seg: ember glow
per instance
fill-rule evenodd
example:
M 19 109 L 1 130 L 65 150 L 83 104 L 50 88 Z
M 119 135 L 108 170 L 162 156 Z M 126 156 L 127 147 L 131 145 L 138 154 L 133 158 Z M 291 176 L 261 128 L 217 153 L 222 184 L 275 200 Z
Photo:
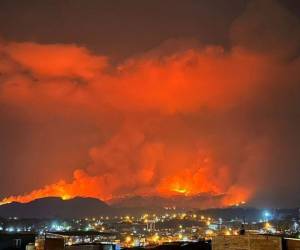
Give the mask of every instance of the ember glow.
M 27 168 L 22 168 L 22 177 L 31 179 L 25 188 L 20 186 L 12 193 L 3 195 L 1 203 L 26 202 L 42 197 L 57 196 L 67 199 L 77 196 L 98 198 L 110 202 L 116 198 L 129 196 L 202 197 L 199 207 L 217 207 L 250 202 L 273 192 L 273 187 L 281 178 L 283 158 L 293 159 L 292 152 L 283 148 L 290 144 L 287 124 L 293 117 L 299 99 L 296 95 L 289 100 L 283 93 L 298 93 L 300 60 L 298 55 L 300 31 L 299 20 L 275 1 L 267 5 L 254 0 L 232 24 L 228 32 L 230 46 L 211 44 L 191 43 L 183 39 L 179 42 L 175 39 L 165 42 L 155 48 L 130 56 L 115 63 L 109 56 L 93 51 L 82 45 L 62 43 L 41 43 L 30 41 L 16 41 L 0 40 L 0 100 L 5 120 L 18 120 L 21 127 L 27 130 L 17 155 L 12 156 L 20 166 L 25 161 Z M 271 27 L 279 22 L 278 27 L 259 32 L 260 27 Z M 262 35 L 258 46 L 256 38 L 257 33 Z M 295 170 L 291 163 L 289 172 L 292 176 Z M 264 12 L 271 8 L 273 13 Z M 275 175 L 268 178 L 271 171 Z M 292 32 L 283 33 L 287 29 Z

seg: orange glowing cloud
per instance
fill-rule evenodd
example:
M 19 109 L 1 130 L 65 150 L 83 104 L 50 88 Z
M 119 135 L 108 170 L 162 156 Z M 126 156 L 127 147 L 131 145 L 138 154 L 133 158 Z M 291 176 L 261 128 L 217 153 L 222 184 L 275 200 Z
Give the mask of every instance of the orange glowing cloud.
M 27 74 L 15 74 L 2 88 L 3 98 L 14 98 L 21 99 L 29 105 L 48 102 L 50 106 L 62 105 L 73 106 L 79 105 L 88 110 L 93 109 L 100 110 L 113 108 L 125 112 L 134 112 L 157 111 L 167 114 L 172 114 L 182 112 L 196 112 L 203 108 L 214 108 L 223 109 L 235 104 L 239 99 L 249 95 L 249 91 L 255 91 L 255 86 L 265 81 L 265 77 L 271 69 L 270 64 L 273 59 L 263 55 L 252 53 L 238 47 L 229 52 L 225 52 L 222 47 L 211 46 L 200 49 L 190 49 L 169 55 L 162 56 L 133 58 L 127 61 L 113 69 L 107 65 L 106 57 L 92 55 L 86 49 L 67 45 L 42 45 L 30 43 L 12 43 L 3 48 L 4 54 L 21 68 L 28 70 Z M 43 84 L 34 84 L 34 82 L 43 82 Z
M 194 195 L 205 193 L 228 196 L 221 205 L 247 200 L 252 192 L 237 192 L 232 181 L 238 177 L 238 173 L 233 173 L 230 167 L 214 161 L 209 152 L 215 149 L 210 145 L 197 145 L 199 141 L 208 139 L 197 135 L 190 138 L 190 142 L 181 143 L 176 137 L 177 131 L 162 124 L 171 117 L 182 114 L 196 114 L 205 108 L 219 113 L 227 110 L 248 95 L 255 92 L 270 70 L 268 57 L 250 53 L 243 49 L 235 48 L 229 53 L 218 47 L 210 47 L 199 49 L 189 49 L 182 52 L 155 58 L 142 57 L 130 59 L 109 72 L 102 70 L 107 67 L 106 58 L 92 55 L 85 49 L 66 45 L 41 45 L 30 43 L 12 43 L 3 48 L 4 53 L 21 68 L 28 70 L 30 75 L 14 72 L 1 88 L 2 98 L 5 102 L 30 108 L 35 115 L 54 114 L 77 116 L 87 114 L 101 128 L 102 119 L 108 111 L 127 116 L 115 133 L 102 145 L 91 148 L 89 153 L 93 162 L 84 170 L 75 170 L 74 180 L 69 183 L 63 180 L 23 196 L 5 198 L 2 202 L 17 201 L 23 202 L 46 196 L 60 196 L 66 198 L 77 196 L 91 196 L 106 200 L 125 195 L 154 195 L 171 196 L 175 194 Z M 174 134 L 176 141 L 164 137 L 164 132 Z M 189 128 L 184 124 L 178 124 L 180 130 Z
M 276 54 L 250 49 L 244 44 L 238 44 L 226 50 L 220 46 L 203 46 L 165 53 L 159 50 L 130 58 L 116 65 L 111 65 L 106 57 L 93 54 L 86 49 L 75 45 L 45 45 L 29 43 L 9 43 L 0 45 L 0 69 L 3 73 L 0 88 L 0 102 L 34 123 L 55 124 L 59 120 L 63 125 L 66 120 L 76 123 L 92 124 L 93 131 L 88 136 L 78 134 L 78 141 L 88 145 L 84 152 L 89 159 L 86 165 L 70 167 L 74 170 L 73 179 L 69 181 L 66 175 L 57 177 L 57 182 L 49 185 L 45 179 L 45 187 L 21 195 L 4 198 L 1 203 L 15 201 L 24 202 L 47 196 L 59 196 L 67 199 L 76 196 L 90 196 L 105 200 L 131 195 L 159 195 L 165 197 L 176 195 L 194 196 L 204 194 L 222 198 L 209 206 L 221 206 L 235 204 L 250 200 L 259 188 L 255 183 L 264 183 L 255 170 L 265 163 L 265 157 L 269 157 L 270 148 L 260 151 L 261 158 L 253 156 L 257 151 L 248 148 L 258 148 L 262 140 L 269 141 L 272 136 L 248 124 L 259 119 L 254 115 L 258 102 L 264 103 L 267 91 L 282 85 L 286 80 L 293 83 L 300 80 L 295 74 L 299 68 L 299 59 L 287 62 Z M 62 131 L 68 132 L 67 125 Z M 264 134 L 258 139 L 259 133 Z M 265 143 L 270 147 L 272 143 Z
M 182 52 L 155 58 L 142 57 L 136 59 L 132 59 L 118 67 L 117 74 L 101 80 L 110 84 L 99 85 L 97 80 L 93 85 L 96 93 L 101 92 L 109 93 L 104 100 L 115 108 L 127 111 L 135 110 L 141 112 L 145 110 L 158 110 L 164 113 L 171 114 L 181 112 L 196 112 L 200 109 L 205 107 L 222 109 L 234 104 L 240 98 L 248 94 L 256 88 L 254 85 L 264 81 L 266 76 L 266 72 L 270 71 L 269 64 L 271 59 L 265 56 L 251 53 L 239 48 L 233 49 L 230 53 L 226 52 L 220 47 L 208 47 L 201 50 L 191 49 Z
M 33 74 L 47 77 L 74 77 L 91 78 L 99 71 L 103 70 L 107 65 L 107 59 L 103 56 L 93 56 L 87 49 L 73 45 L 68 45 L 68 46 L 59 44 L 43 45 L 28 42 L 26 43 L 11 43 L 6 46 L 5 50 L 12 59 L 26 69 L 30 70 Z

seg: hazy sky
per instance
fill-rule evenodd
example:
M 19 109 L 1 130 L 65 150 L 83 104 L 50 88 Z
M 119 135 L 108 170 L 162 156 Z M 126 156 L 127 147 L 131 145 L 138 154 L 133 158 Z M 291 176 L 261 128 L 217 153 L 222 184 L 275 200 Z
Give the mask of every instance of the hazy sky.
M 77 195 L 98 197 L 106 200 L 125 195 L 156 195 L 169 196 L 180 193 L 191 195 L 200 194 L 207 197 L 200 206 L 217 206 L 245 200 L 254 205 L 265 206 L 299 206 L 300 150 L 300 2 L 296 0 L 281 1 L 269 0 L 181 0 L 145 0 L 33 1 L 1 0 L 0 8 L 0 197 L 26 195 L 10 198 L 23 201 L 48 195 L 71 197 Z

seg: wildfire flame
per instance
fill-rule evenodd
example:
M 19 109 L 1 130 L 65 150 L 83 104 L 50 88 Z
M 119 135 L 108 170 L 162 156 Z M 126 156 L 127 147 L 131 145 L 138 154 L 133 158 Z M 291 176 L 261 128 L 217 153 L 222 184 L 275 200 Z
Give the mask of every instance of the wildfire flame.
M 6 204 L 14 202 L 26 203 L 35 199 L 51 196 L 60 197 L 64 200 L 72 199 L 77 196 L 86 197 L 94 197 L 105 201 L 109 201 L 113 196 L 108 196 L 98 191 L 101 191 L 98 189 L 100 182 L 99 177 L 90 177 L 80 170 L 77 170 L 74 174 L 74 180 L 72 183 L 68 183 L 61 181 L 55 184 L 47 186 L 45 188 L 31 192 L 31 193 L 19 196 L 13 196 L 5 198 L 0 202 L 0 205 Z M 157 190 L 160 196 L 165 197 L 169 197 L 175 194 L 178 194 L 186 196 L 190 196 L 197 195 L 200 190 L 195 187 L 189 186 L 189 188 L 185 187 L 179 185 L 177 181 L 173 183 L 169 183 L 168 187 L 163 182 L 161 187 Z M 250 197 L 251 193 L 247 190 L 239 188 L 235 188 L 237 189 L 230 190 L 230 193 L 226 194 L 220 203 L 211 203 L 218 206 L 230 206 L 234 205 L 238 206 L 246 203 L 245 201 Z M 222 193 L 211 193 L 215 196 L 220 195 L 225 195 Z M 178 175 L 175 179 L 181 178 Z

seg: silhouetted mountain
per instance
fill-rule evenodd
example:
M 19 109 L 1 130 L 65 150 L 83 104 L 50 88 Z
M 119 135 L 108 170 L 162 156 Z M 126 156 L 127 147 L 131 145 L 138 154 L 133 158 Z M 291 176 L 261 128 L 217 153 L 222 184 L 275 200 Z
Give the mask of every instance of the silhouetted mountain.
M 167 197 L 157 196 L 136 196 L 136 195 L 117 198 L 107 201 L 113 207 L 114 207 L 117 214 L 122 215 L 126 214 L 135 215 L 140 215 L 146 213 L 162 213 L 166 211 L 166 209 L 171 210 L 176 209 L 176 211 L 182 211 L 199 209 L 203 209 L 207 207 L 214 207 L 214 203 L 219 201 L 223 196 L 213 196 L 210 194 L 203 193 L 198 195 L 191 196 L 187 196 L 182 194 L 175 195 Z
M 27 203 L 22 203 L 14 202 L 0 206 L 0 217 L 38 218 L 80 218 L 96 216 L 127 215 L 140 215 L 146 213 L 166 213 L 166 206 L 168 210 L 173 210 L 172 205 L 181 204 L 183 205 L 178 207 L 177 206 L 176 211 L 193 211 L 203 215 L 216 218 L 231 219 L 237 219 L 241 220 L 245 219 L 249 221 L 261 219 L 265 210 L 260 208 L 254 208 L 241 206 L 236 207 L 201 209 L 201 206 L 196 207 L 197 204 L 201 204 L 203 197 L 199 196 L 188 197 L 182 196 L 177 196 L 166 198 L 155 196 L 148 197 L 136 196 L 126 197 L 121 199 L 110 201 L 111 206 L 96 198 L 86 198 L 78 197 L 67 200 L 63 200 L 58 197 L 50 197 L 38 199 Z M 287 218 L 298 218 L 298 209 L 270 209 L 269 212 L 278 219 Z M 192 203 L 194 209 L 189 210 Z M 184 210 L 183 208 L 184 202 L 186 205 Z
M 183 194 L 179 194 L 171 196 L 166 197 L 158 196 L 127 196 L 116 199 L 109 200 L 109 204 L 116 207 L 130 208 L 135 207 L 163 208 L 164 207 L 173 207 L 185 209 L 193 209 L 197 208 L 200 209 L 204 209 L 208 207 L 213 207 L 220 203 L 220 200 L 224 197 L 221 195 L 213 195 L 209 193 L 203 193 L 191 196 L 187 196 Z
M 46 198 L 37 199 L 27 203 L 22 203 L 14 202 L 6 204 L 0 206 L 0 216 L 5 217 L 35 218 L 53 218 L 57 217 L 62 218 L 75 218 L 91 216 L 107 215 L 113 213 L 113 210 L 104 202 L 98 199 L 94 198 L 86 198 L 78 197 L 71 199 L 67 200 L 63 200 L 58 197 L 48 197 Z

